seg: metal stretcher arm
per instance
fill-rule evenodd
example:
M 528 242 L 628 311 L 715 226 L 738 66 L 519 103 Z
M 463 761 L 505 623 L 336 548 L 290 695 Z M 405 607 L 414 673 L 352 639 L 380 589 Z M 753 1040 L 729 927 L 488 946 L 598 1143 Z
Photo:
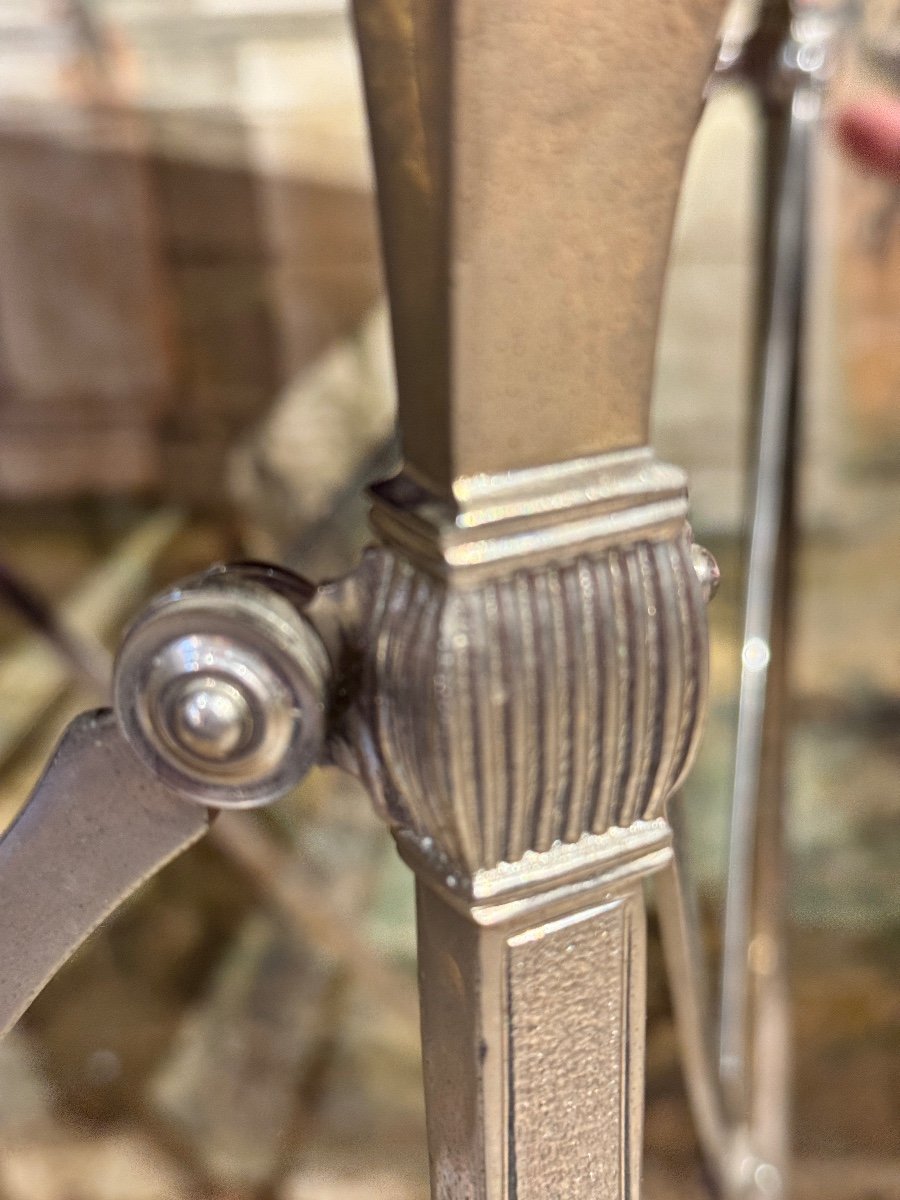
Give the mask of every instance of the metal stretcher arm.
M 91 932 L 144 881 L 207 832 L 209 812 L 174 793 L 141 766 L 123 738 L 112 712 L 85 713 L 71 724 L 25 809 L 0 841 L 0 1036 L 8 1030 L 47 982 Z

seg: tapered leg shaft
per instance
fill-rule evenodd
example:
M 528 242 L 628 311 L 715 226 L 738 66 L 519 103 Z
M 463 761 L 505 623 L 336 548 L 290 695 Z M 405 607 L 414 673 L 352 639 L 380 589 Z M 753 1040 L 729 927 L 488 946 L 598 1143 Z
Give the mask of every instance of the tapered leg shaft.
M 645 973 L 645 920 L 643 877 L 669 861 L 668 836 L 664 828 L 637 826 L 626 836 L 594 839 L 597 860 L 568 877 L 556 877 L 538 892 L 512 892 L 481 903 L 462 900 L 420 872 L 417 893 L 425 1085 L 434 1200 L 558 1200 L 622 1200 L 639 1194 L 644 1073 Z

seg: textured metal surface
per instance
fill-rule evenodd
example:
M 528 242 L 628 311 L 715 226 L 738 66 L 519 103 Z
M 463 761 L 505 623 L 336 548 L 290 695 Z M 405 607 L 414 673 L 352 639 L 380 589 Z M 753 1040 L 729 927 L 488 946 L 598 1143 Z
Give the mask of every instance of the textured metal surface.
M 582 550 L 593 553 L 641 539 L 642 533 L 657 539 L 680 532 L 687 512 L 687 478 L 681 469 L 657 460 L 649 446 L 577 460 L 547 467 L 458 480 L 453 501 L 443 501 L 402 475 L 373 489 L 372 524 L 377 536 L 427 572 L 467 583 L 496 577 L 523 564 L 546 567 L 574 557 Z
M 371 122 L 396 349 L 401 423 L 406 460 L 412 474 L 438 495 L 450 496 L 459 477 L 539 466 L 646 443 L 656 327 L 670 234 L 683 164 L 697 118 L 724 0 L 683 0 L 641 4 L 620 0 L 356 0 L 355 7 Z
M 123 740 L 111 711 L 84 714 L 71 724 L 28 803 L 0 842 L 0 1033 L 7 1031 L 56 971 L 106 916 L 145 880 L 207 832 L 208 812 L 176 795 L 150 775 Z
M 344 614 L 343 633 L 351 639 L 352 701 L 335 728 L 331 750 L 340 762 L 350 754 L 395 832 L 401 852 L 417 873 L 423 1047 L 433 1194 L 436 1200 L 622 1200 L 639 1195 L 644 1021 L 643 878 L 669 862 L 665 802 L 689 763 L 706 707 L 707 638 L 704 590 L 685 523 L 682 480 L 657 473 L 651 456 L 623 474 L 620 455 L 592 461 L 592 487 L 566 489 L 552 473 L 522 489 L 509 480 L 478 513 L 477 529 L 461 531 L 437 509 L 385 511 L 405 493 L 381 494 L 381 533 L 395 532 L 397 542 L 370 551 L 351 581 L 324 589 L 309 611 L 313 621 L 324 621 L 329 602 Z M 557 541 L 554 562 L 541 538 L 549 512 L 554 527 L 578 528 L 577 550 Z M 477 569 L 451 555 L 467 536 L 483 548 Z M 490 552 L 497 541 L 517 546 L 513 561 Z M 583 462 L 561 474 L 583 480 Z
M 675 540 L 641 541 L 543 570 L 524 570 L 467 588 L 433 577 L 390 553 L 370 554 L 370 598 L 362 639 L 368 649 L 362 690 L 373 740 L 382 758 L 387 804 L 396 823 L 434 841 L 449 864 L 467 873 L 605 830 L 655 818 L 687 767 L 699 733 L 704 707 L 707 663 L 705 603 L 691 562 L 689 537 L 684 530 Z
M 639 887 L 630 896 L 514 936 L 509 941 L 509 1033 L 513 1111 L 510 1154 L 515 1175 L 517 1200 L 544 1200 L 548 1175 L 555 1180 L 559 1197 L 620 1197 L 634 1192 L 640 1173 L 640 1090 L 643 1084 L 644 961 L 645 957 L 643 897 Z M 583 998 L 593 995 L 593 1008 L 587 1008 Z
M 618 856 L 601 837 L 594 840 L 575 877 L 557 850 L 544 857 L 544 865 L 557 871 L 556 887 L 534 890 L 533 860 L 506 875 L 504 895 L 468 907 L 444 887 L 421 881 L 418 887 L 419 953 L 428 1127 L 431 1147 L 432 1191 L 436 1200 L 543 1200 L 548 1194 L 563 1200 L 616 1200 L 637 1194 L 640 1179 L 645 985 L 643 874 L 663 868 L 669 857 L 667 831 L 661 822 L 622 837 Z

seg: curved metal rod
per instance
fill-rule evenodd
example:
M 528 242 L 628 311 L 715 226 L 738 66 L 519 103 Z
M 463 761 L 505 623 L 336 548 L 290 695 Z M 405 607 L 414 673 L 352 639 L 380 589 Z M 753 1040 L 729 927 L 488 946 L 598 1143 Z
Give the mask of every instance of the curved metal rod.
M 814 132 L 819 109 L 818 91 L 809 75 L 799 75 L 783 120 L 777 115 L 769 121 L 768 133 L 774 164 L 774 195 L 769 199 L 771 267 L 764 311 L 758 440 L 748 572 L 724 935 L 719 1063 L 726 1100 L 733 1119 L 745 1114 L 754 1089 L 747 1060 L 751 1039 L 749 988 L 752 975 L 756 999 L 770 1006 L 760 992 L 770 986 L 783 991 L 780 934 L 783 872 L 771 870 L 782 859 L 781 742 L 785 637 L 791 599 L 789 551 L 793 533 L 793 482 L 807 250 L 808 188 Z M 765 1086 L 770 1100 L 782 1111 L 785 1103 L 764 1080 L 777 1065 L 767 1054 L 755 1086 Z M 765 873 L 770 886 L 762 887 L 761 872 Z M 784 1134 L 774 1136 L 783 1151 Z
M 784 943 L 785 892 L 783 807 L 785 666 L 792 591 L 790 552 L 793 539 L 794 468 L 804 326 L 804 298 L 808 251 L 809 188 L 828 30 L 808 11 L 792 22 L 787 40 L 773 40 L 771 24 L 758 39 L 768 50 L 752 72 L 734 71 L 755 86 L 764 110 L 766 157 L 756 392 L 758 397 L 741 683 L 725 912 L 719 1047 L 714 1048 L 703 960 L 676 801 L 671 816 L 676 838 L 673 866 L 658 879 L 660 920 L 688 1090 L 701 1146 L 722 1196 L 784 1196 L 788 1160 L 788 1011 Z
M 0 561 L 0 600 L 5 603 L 49 642 L 56 652 L 66 661 L 83 684 L 104 699 L 109 695 L 113 658 L 101 643 L 73 629 L 62 622 L 55 608 L 6 564 Z
M 734 1142 L 719 1083 L 705 958 L 701 941 L 695 889 L 688 869 L 689 855 L 685 842 L 680 796 L 670 804 L 669 819 L 673 835 L 673 859 L 668 869 L 658 875 L 655 882 L 657 905 L 670 992 L 680 1040 L 681 1058 L 690 1105 L 701 1150 L 715 1184 L 717 1195 L 730 1196 L 733 1192 L 733 1176 L 737 1163 Z

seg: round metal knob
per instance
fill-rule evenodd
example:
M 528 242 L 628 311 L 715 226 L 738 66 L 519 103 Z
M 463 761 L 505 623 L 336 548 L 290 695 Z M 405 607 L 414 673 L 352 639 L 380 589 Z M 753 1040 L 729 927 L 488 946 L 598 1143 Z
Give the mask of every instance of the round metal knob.
M 283 572 L 272 587 L 258 570 L 218 570 L 173 590 L 154 601 L 129 630 L 117 660 L 114 684 L 114 704 L 125 735 L 138 754 L 170 787 L 214 807 L 251 807 L 269 802 L 293 787 L 321 756 L 331 664 L 321 640 L 298 606 L 310 595 L 300 582 L 293 600 Z
M 713 555 L 701 545 L 694 542 L 691 546 L 691 559 L 694 570 L 700 584 L 704 600 L 708 603 L 712 600 L 719 588 L 721 576 L 720 569 Z
M 246 696 L 239 688 L 215 676 L 207 675 L 185 681 L 173 690 L 164 719 L 178 745 L 202 762 L 223 763 L 235 758 L 250 739 L 253 729 L 252 712 Z

